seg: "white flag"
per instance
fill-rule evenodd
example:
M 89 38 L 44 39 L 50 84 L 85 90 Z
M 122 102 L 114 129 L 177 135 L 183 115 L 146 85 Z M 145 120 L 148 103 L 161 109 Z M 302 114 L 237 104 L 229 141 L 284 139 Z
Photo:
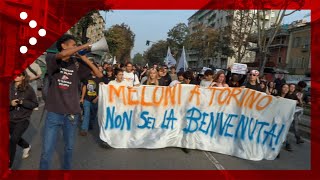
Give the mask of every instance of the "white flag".
M 182 68 L 183 71 L 186 71 L 188 68 L 188 64 L 186 59 L 186 55 L 185 50 L 183 45 L 183 48 L 181 56 L 179 60 L 178 67 L 177 65 L 177 69 L 179 72 Z
M 170 47 L 168 47 L 167 55 L 165 59 L 165 64 L 169 67 L 176 65 L 176 61 L 172 55 L 171 52 Z
M 114 55 L 113 61 L 113 65 L 117 64 L 116 57 Z

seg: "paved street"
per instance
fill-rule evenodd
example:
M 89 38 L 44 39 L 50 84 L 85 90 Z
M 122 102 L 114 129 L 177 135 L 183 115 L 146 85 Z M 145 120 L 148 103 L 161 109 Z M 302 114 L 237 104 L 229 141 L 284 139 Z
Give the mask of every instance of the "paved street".
M 93 130 L 85 137 L 77 135 L 74 153 L 73 169 L 83 170 L 87 169 L 96 170 L 114 170 L 118 169 L 123 170 L 156 170 L 160 169 L 165 170 L 177 169 L 186 170 L 220 170 L 224 169 L 229 170 L 248 170 L 252 169 L 269 170 L 273 169 L 276 170 L 310 170 L 310 143 L 307 139 L 304 144 L 296 145 L 292 133 L 289 137 L 292 143 L 294 151 L 290 153 L 282 149 L 280 158 L 272 161 L 265 160 L 256 162 L 216 153 L 193 150 L 188 154 L 185 153 L 178 148 L 168 148 L 152 150 L 144 149 L 122 149 L 106 148 L 99 145 L 98 132 Z M 38 169 L 41 150 L 41 133 L 43 121 L 40 124 L 40 117 L 43 107 L 38 111 L 33 112 L 32 121 L 24 137 L 27 141 L 31 143 L 32 147 L 30 158 L 23 160 L 21 158 L 22 150 L 19 146 L 13 169 L 29 170 Z M 59 157 L 63 154 L 63 145 L 62 136 L 60 135 L 55 154 L 53 160 L 52 169 L 60 169 L 60 165 L 62 161 Z

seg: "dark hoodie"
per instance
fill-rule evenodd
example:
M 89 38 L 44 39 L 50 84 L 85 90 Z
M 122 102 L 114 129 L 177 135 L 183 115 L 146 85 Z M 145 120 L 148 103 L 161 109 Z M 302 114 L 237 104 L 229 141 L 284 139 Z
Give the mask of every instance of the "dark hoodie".
M 16 88 L 15 87 L 14 83 L 12 83 L 10 87 L 10 122 L 14 122 L 15 123 L 27 120 L 29 120 L 31 115 L 34 108 L 38 107 L 38 104 L 36 95 L 32 87 L 28 84 L 25 90 L 23 91 L 20 90 Z M 11 106 L 11 101 L 13 100 L 16 99 L 23 100 L 23 103 L 18 105 L 15 107 Z

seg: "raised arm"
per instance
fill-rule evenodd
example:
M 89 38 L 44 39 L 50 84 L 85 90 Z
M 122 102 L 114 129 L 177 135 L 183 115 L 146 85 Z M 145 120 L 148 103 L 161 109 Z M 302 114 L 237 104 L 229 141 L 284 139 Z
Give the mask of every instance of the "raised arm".
M 76 47 L 63 50 L 59 53 L 56 54 L 56 59 L 57 59 L 65 60 L 70 59 L 68 58 L 77 52 L 81 50 L 88 49 L 91 45 L 90 43 L 86 43 L 86 44 Z
M 79 55 L 79 56 L 83 62 L 85 62 L 93 72 L 94 73 L 96 77 L 101 78 L 103 77 L 102 71 L 101 73 L 98 68 L 84 55 L 84 56 Z

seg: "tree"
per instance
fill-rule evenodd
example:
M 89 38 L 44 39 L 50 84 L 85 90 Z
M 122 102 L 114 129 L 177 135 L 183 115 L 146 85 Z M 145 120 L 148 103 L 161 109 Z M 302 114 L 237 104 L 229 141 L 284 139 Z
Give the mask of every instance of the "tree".
M 178 23 L 178 24 L 173 27 L 173 28 L 169 30 L 167 34 L 168 36 L 167 40 L 170 47 L 174 55 L 179 55 L 178 52 L 180 53 L 180 52 L 186 41 L 187 36 L 189 33 L 189 31 L 187 25 L 184 23 Z
M 305 0 L 284 0 L 281 5 L 283 8 L 280 9 L 278 14 L 275 15 L 276 19 L 272 27 L 269 29 L 266 28 L 266 24 L 268 21 L 268 15 L 270 18 L 270 10 L 265 10 L 268 5 L 267 2 L 263 1 L 259 1 L 257 5 L 257 9 L 261 9 L 263 10 L 258 10 L 255 14 L 255 23 L 257 27 L 257 46 L 258 52 L 260 56 L 259 69 L 262 75 L 263 75 L 265 66 L 267 59 L 267 58 L 270 53 L 269 48 L 279 30 L 281 26 L 282 19 L 286 16 L 288 16 L 301 9 L 305 2 Z M 287 13 L 288 6 L 292 7 L 293 5 L 297 5 L 297 9 Z
M 143 55 L 139 53 L 136 53 L 133 58 L 133 62 L 134 64 L 143 65 L 145 64 Z
M 206 27 L 202 24 L 198 24 L 195 28 L 196 29 L 193 33 L 188 35 L 186 39 L 187 39 L 186 47 L 197 54 L 198 60 L 199 62 L 201 59 L 205 59 L 216 56 L 216 52 L 219 48 L 218 49 L 219 43 L 219 36 L 218 31 L 212 28 L 208 27 Z
M 131 51 L 134 45 L 135 35 L 131 30 L 129 26 L 123 23 L 120 25 L 114 25 L 106 31 L 105 32 L 105 36 L 109 47 L 110 53 L 111 54 L 116 57 L 118 62 L 123 63 L 130 61 L 130 57 Z
M 217 33 L 217 37 L 218 37 L 215 44 L 217 46 L 213 47 L 213 50 L 215 53 L 215 56 L 219 55 L 220 56 L 229 57 L 233 56 L 235 52 L 234 51 L 232 45 L 232 37 L 230 36 L 231 32 L 229 31 L 231 31 L 230 27 L 226 26 L 227 27 L 218 30 Z M 214 55 L 214 54 L 212 55 L 213 57 Z
M 254 18 L 252 12 L 254 11 L 250 10 L 230 10 L 229 12 L 232 18 L 231 41 L 231 45 L 232 43 L 235 53 L 235 58 L 237 63 L 241 63 L 244 57 L 247 53 L 250 46 L 249 45 L 249 38 L 252 34 L 252 30 L 254 22 Z
M 167 53 L 168 43 L 167 41 L 161 40 L 153 44 L 152 45 L 148 50 L 144 52 L 144 55 L 143 55 L 149 65 L 158 64 L 163 64 Z
M 70 30 L 71 34 L 73 34 L 75 37 L 78 43 L 87 43 L 88 40 L 87 35 L 87 30 L 89 26 L 94 25 L 96 24 L 93 18 L 93 15 L 96 14 L 100 14 L 98 10 L 93 10 L 80 19 Z M 102 10 L 105 12 L 109 12 L 109 10 Z

